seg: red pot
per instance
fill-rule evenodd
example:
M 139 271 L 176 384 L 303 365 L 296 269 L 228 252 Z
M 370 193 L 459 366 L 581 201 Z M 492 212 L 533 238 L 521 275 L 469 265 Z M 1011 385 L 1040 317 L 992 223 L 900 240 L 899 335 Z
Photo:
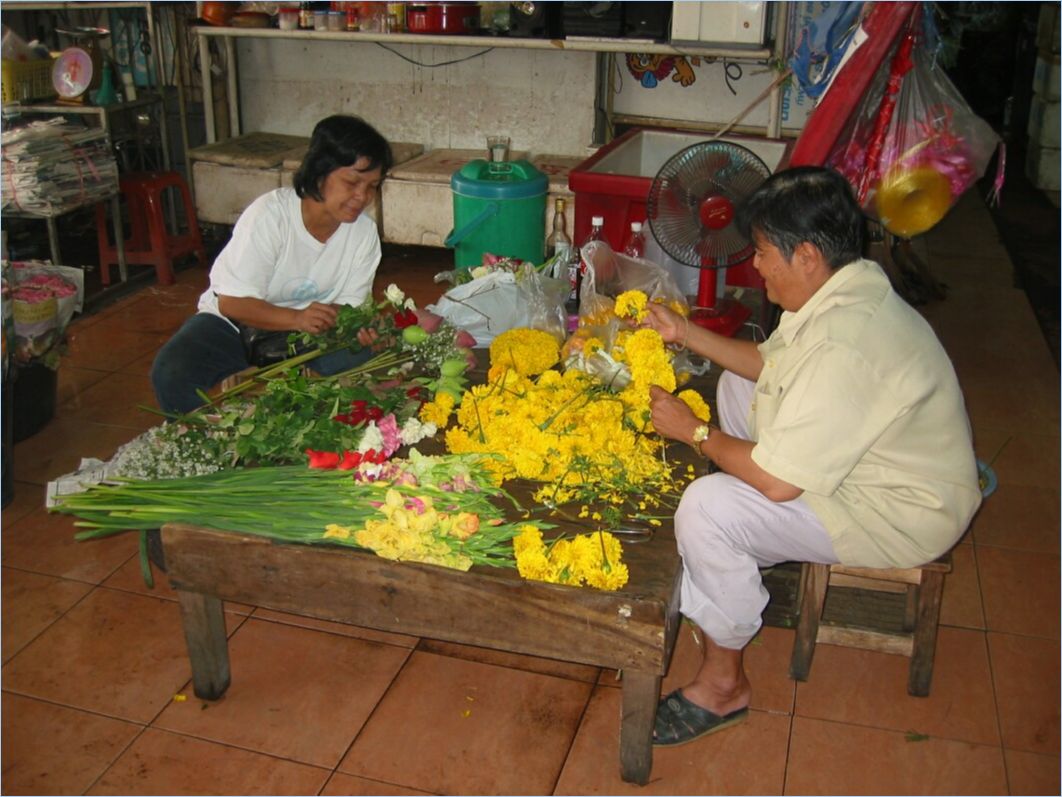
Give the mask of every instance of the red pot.
M 408 5 L 406 11 L 406 26 L 410 33 L 446 35 L 472 34 L 478 28 L 479 8 L 478 3 L 424 3 Z

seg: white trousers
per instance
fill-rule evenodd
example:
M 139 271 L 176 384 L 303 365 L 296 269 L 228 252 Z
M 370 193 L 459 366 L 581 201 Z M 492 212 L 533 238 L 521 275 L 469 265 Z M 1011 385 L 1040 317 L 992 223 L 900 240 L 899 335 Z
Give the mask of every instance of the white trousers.
M 675 532 L 683 566 L 680 610 L 721 647 L 741 649 L 753 638 L 762 625 L 761 614 L 770 596 L 762 583 L 759 568 L 787 561 L 830 563 L 838 562 L 829 534 L 802 498 L 776 503 L 740 479 L 721 472 L 696 479 L 685 490 L 675 516 Z M 724 371 L 718 384 L 716 408 L 722 431 L 749 440 L 747 420 L 755 383 Z

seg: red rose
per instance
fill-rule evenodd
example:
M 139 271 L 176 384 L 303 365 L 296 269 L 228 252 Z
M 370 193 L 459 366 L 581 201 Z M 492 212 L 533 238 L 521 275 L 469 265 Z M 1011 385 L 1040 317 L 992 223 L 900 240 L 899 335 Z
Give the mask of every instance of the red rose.
M 394 324 L 397 329 L 402 329 L 417 324 L 418 320 L 417 314 L 412 310 L 401 310 L 395 312 L 393 319 Z

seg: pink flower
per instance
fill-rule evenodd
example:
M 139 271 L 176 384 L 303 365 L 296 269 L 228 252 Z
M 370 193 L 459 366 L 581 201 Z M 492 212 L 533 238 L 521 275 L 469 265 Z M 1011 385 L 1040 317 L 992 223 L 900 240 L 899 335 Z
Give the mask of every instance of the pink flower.
M 383 449 L 386 456 L 393 454 L 401 445 L 401 439 L 397 421 L 393 413 L 390 413 L 377 421 L 377 427 L 383 439 Z

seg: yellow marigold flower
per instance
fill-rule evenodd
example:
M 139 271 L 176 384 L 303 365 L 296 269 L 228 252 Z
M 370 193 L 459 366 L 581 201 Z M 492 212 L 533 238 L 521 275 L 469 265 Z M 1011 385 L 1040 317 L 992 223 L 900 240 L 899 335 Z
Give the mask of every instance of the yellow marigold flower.
M 584 342 L 583 349 L 584 356 L 588 357 L 592 356 L 595 352 L 605 348 L 603 343 L 598 337 L 590 337 Z
M 447 393 L 440 392 L 435 395 L 433 400 L 422 405 L 418 413 L 419 419 L 426 423 L 433 423 L 439 428 L 445 428 L 455 405 L 455 400 L 453 396 Z
M 678 395 L 678 398 L 688 405 L 696 417 L 707 423 L 711 418 L 711 414 L 709 406 L 702 396 L 697 392 L 691 389 L 681 391 Z
M 594 571 L 588 574 L 587 579 L 587 584 L 598 589 L 614 591 L 620 589 L 625 586 L 629 579 L 629 572 L 627 566 L 622 563 L 615 564 L 607 571 L 603 569 Z
M 631 290 L 621 293 L 616 299 L 614 313 L 618 318 L 632 320 L 639 323 L 643 321 L 647 314 L 646 307 L 648 299 L 647 295 L 639 290 Z
M 560 356 L 560 344 L 553 335 L 545 331 L 523 328 L 518 328 L 504 332 L 493 340 L 490 346 L 490 358 L 491 366 L 508 365 L 520 374 L 531 375 L 542 373 L 557 363 Z

